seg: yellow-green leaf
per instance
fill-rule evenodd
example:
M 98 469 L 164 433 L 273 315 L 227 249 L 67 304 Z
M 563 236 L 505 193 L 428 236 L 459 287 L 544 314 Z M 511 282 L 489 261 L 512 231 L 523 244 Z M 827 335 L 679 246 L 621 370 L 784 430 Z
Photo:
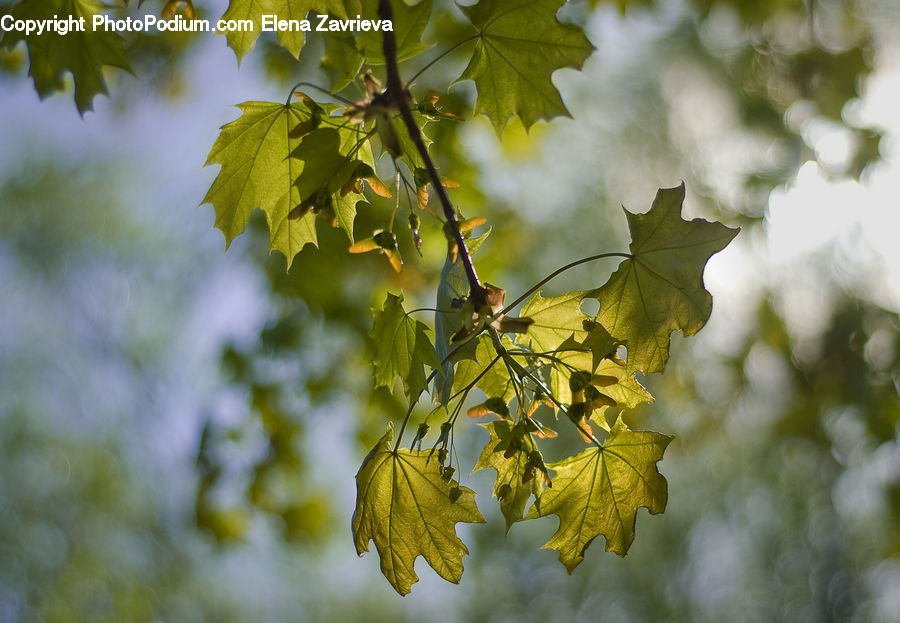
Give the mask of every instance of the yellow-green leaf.
M 357 142 L 365 140 L 363 135 L 351 130 L 326 127 L 314 130 L 303 136 L 299 146 L 291 152 L 291 156 L 303 162 L 302 170 L 295 183 L 300 194 L 301 203 L 321 194 L 331 202 L 330 208 L 334 211 L 336 222 L 343 228 L 351 242 L 354 240 L 353 231 L 358 195 L 350 192 L 342 198 L 338 192 L 354 173 L 362 161 L 358 159 L 368 152 L 368 163 L 372 162 L 369 149 L 357 149 Z
M 238 119 L 222 127 L 221 132 L 209 154 L 206 165 L 219 164 L 222 168 L 203 201 L 214 206 L 216 213 L 215 225 L 224 233 L 227 248 L 236 236 L 244 231 L 253 210 L 262 209 L 266 215 L 270 236 L 270 250 L 277 250 L 285 255 L 289 268 L 294 257 L 307 244 L 316 244 L 315 215 L 310 213 L 298 219 L 288 219 L 288 215 L 301 201 L 300 193 L 294 183 L 302 169 L 302 163 L 289 156 L 299 143 L 300 138 L 291 138 L 290 131 L 301 121 L 310 117 L 307 106 L 297 103 L 288 105 L 266 102 L 245 102 L 238 106 L 242 114 Z
M 629 372 L 625 366 L 613 359 L 604 359 L 594 370 L 594 375 L 616 379 L 616 381 L 598 388 L 600 392 L 616 401 L 618 407 L 627 408 L 633 408 L 643 403 L 654 402 L 654 397 L 636 380 L 634 372 Z M 591 418 L 599 418 L 607 409 L 598 409 Z
M 559 558 L 570 574 L 583 559 L 585 550 L 597 536 L 602 535 L 606 538 L 606 550 L 624 556 L 633 542 L 637 509 L 643 506 L 652 514 L 663 513 L 667 500 L 667 483 L 656 467 L 672 437 L 649 431 L 630 431 L 620 417 L 607 438 L 603 448 L 592 447 L 575 456 L 546 466 L 556 473 L 553 479 L 553 488 L 545 490 L 529 511 L 526 520 L 556 514 L 560 520 L 558 530 L 543 547 L 560 550 Z
M 375 319 L 371 335 L 374 346 L 373 366 L 376 387 L 385 386 L 392 389 L 397 378 L 402 379 L 409 399 L 414 400 L 427 386 L 424 366 L 427 365 L 435 369 L 441 366 L 433 344 L 427 334 L 428 326 L 407 316 L 402 306 L 403 298 L 388 293 L 382 311 L 375 311 Z
M 611 334 L 625 341 L 628 351 L 628 370 L 641 370 L 645 374 L 662 371 L 668 358 L 669 336 L 674 330 L 681 330 L 685 336 L 693 335 L 704 326 L 711 313 L 713 299 L 703 284 L 703 271 L 710 256 L 724 248 L 739 232 L 720 223 L 697 219 L 686 221 L 680 215 L 685 192 L 683 184 L 675 188 L 659 190 L 650 210 L 645 214 L 626 213 L 632 237 L 630 248 L 633 257 L 624 261 L 604 286 L 588 295 L 600 301 L 600 309 L 596 318 Z
M 459 80 L 475 80 L 477 90 L 476 113 L 486 114 L 500 134 L 510 118 L 517 114 L 527 129 L 537 120 L 570 115 L 551 79 L 553 72 L 566 67 L 580 69 L 594 48 L 578 26 L 560 24 L 555 15 L 566 0 L 481 0 L 477 5 L 461 8 L 478 31 L 474 54 Z
M 103 13 L 104 5 L 93 0 L 27 0 L 14 5 L 9 13 L 17 20 L 48 20 L 58 16 L 61 20 L 69 17 L 85 19 L 86 32 L 71 31 L 64 35 L 53 32 L 27 34 L 12 29 L 3 35 L 2 44 L 10 48 L 20 41 L 25 41 L 30 61 L 29 74 L 41 99 L 63 89 L 65 72 L 70 72 L 74 81 L 74 97 L 79 113 L 91 110 L 93 98 L 98 94 L 108 94 L 102 71 L 104 66 L 116 67 L 130 72 L 131 68 L 125 48 L 125 42 L 118 34 L 100 29 L 93 31 L 91 25 L 94 16 Z
M 587 338 L 588 332 L 585 328 L 585 321 L 590 319 L 581 309 L 582 300 L 589 293 L 585 291 L 574 291 L 558 296 L 545 298 L 538 292 L 523 305 L 519 316 L 530 318 L 533 322 L 528 327 L 526 340 L 530 340 L 532 350 L 539 353 L 555 351 L 561 344 L 571 337 L 580 342 Z
M 415 559 L 421 555 L 442 578 L 457 584 L 463 572 L 462 557 L 469 551 L 456 534 L 455 523 L 483 523 L 484 519 L 475 503 L 475 492 L 451 480 L 444 482 L 439 463 L 427 451 L 391 450 L 389 443 L 393 437 L 391 427 L 365 459 L 357 475 L 357 500 L 352 522 L 352 530 L 357 553 L 369 552 L 369 542 L 373 540 L 380 557 L 382 572 L 398 593 L 405 596 L 418 579 L 414 569 Z

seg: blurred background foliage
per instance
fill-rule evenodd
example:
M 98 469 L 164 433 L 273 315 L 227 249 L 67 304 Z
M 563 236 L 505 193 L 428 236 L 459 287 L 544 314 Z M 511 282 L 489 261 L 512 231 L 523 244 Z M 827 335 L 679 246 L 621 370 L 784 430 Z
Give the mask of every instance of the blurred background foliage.
M 475 258 L 482 276 L 514 295 L 568 260 L 628 244 L 620 206 L 643 212 L 657 189 L 686 181 L 690 214 L 744 226 L 744 233 L 706 272 L 716 303 L 711 323 L 696 339 L 676 340 L 668 372 L 646 381 L 659 401 L 626 416 L 629 424 L 677 435 L 660 467 L 670 484 L 669 507 L 660 518 L 640 514 L 636 543 L 624 560 L 594 548 L 571 578 L 542 545 L 553 521 L 518 523 L 505 538 L 486 472 L 469 476 L 489 524 L 460 527 L 471 550 L 461 587 L 447 585 L 425 570 L 411 597 L 398 599 L 378 573 L 376 557 L 356 560 L 349 536 L 355 470 L 389 419 L 401 418 L 406 407 L 387 391 L 372 391 L 366 353 L 371 307 L 401 289 L 413 307 L 431 305 L 446 246 L 435 219 L 423 219 L 424 258 L 401 236 L 405 270 L 397 276 L 382 259 L 347 254 L 341 233 L 320 226 L 320 249 L 304 249 L 286 274 L 283 256 L 268 255 L 263 218 L 223 257 L 210 206 L 193 209 L 216 172 L 199 169 L 220 125 L 235 117 L 226 106 L 248 99 L 279 99 L 298 78 L 338 86 L 347 81 L 319 59 L 353 52 L 342 40 L 311 35 L 298 63 L 264 36 L 239 70 L 221 38 L 185 34 L 136 38 L 129 42 L 138 80 L 110 72 L 112 97 L 81 121 L 64 95 L 40 104 L 28 85 L 24 48 L 1 49 L 0 277 L 0 621 L 444 620 L 449 621 L 896 621 L 900 616 L 900 283 L 896 247 L 900 117 L 900 17 L 895 0 L 700 0 L 676 2 L 578 0 L 563 8 L 562 18 L 583 22 L 597 50 L 582 72 L 561 71 L 554 77 L 573 116 L 525 130 L 513 123 L 499 142 L 484 118 L 427 126 L 442 173 L 461 183 L 451 194 L 465 216 L 486 216 L 493 232 Z M 467 35 L 458 10 L 438 2 L 426 38 L 445 46 Z M 415 81 L 417 95 L 450 83 L 464 68 L 465 46 Z M 544 289 L 553 294 L 586 280 L 601 284 L 613 266 L 589 265 L 562 276 Z M 477 426 L 463 425 L 456 440 L 463 466 L 472 465 L 487 436 Z M 471 117 L 472 86 L 463 82 L 440 100 L 445 110 Z M 357 232 L 369 232 L 385 220 L 391 204 L 375 203 L 357 221 Z M 221 13 L 225 3 L 194 2 L 200 15 Z M 342 93 L 359 98 L 361 86 L 351 82 Z M 574 435 L 557 443 L 577 447 Z

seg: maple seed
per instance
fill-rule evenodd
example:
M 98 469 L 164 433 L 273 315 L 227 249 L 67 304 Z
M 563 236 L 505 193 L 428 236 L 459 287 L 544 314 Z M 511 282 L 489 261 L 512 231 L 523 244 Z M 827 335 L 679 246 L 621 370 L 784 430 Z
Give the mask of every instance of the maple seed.
M 359 241 L 350 246 L 347 250 L 352 254 L 357 254 L 371 251 L 378 250 L 386 256 L 394 270 L 398 273 L 402 271 L 402 260 L 398 251 L 396 237 L 393 233 L 388 231 L 376 230 L 371 238 Z
M 522 484 L 526 484 L 534 478 L 534 471 L 535 471 L 533 466 L 529 465 L 525 470 L 522 476 Z
M 463 122 L 464 118 L 455 114 L 443 112 L 435 106 L 440 98 L 437 93 L 431 90 L 424 98 L 418 102 L 417 108 L 420 113 L 431 118 L 443 118 Z

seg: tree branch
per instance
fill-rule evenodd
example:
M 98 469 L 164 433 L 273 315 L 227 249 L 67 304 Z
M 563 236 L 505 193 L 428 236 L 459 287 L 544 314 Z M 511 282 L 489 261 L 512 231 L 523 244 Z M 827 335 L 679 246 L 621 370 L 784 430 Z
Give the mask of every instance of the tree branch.
M 431 182 L 442 206 L 445 218 L 450 228 L 459 251 L 459 256 L 463 263 L 470 288 L 470 298 L 477 308 L 485 304 L 487 291 L 480 283 L 456 217 L 456 212 L 451 203 L 435 166 L 427 150 L 418 127 L 414 120 L 407 96 L 408 94 L 400 78 L 397 56 L 396 40 L 393 31 L 384 31 L 382 41 L 387 73 L 387 88 L 385 94 L 386 99 L 398 109 L 412 141 L 423 160 Z M 393 21 L 393 12 L 390 0 L 378 0 L 378 15 L 380 19 Z

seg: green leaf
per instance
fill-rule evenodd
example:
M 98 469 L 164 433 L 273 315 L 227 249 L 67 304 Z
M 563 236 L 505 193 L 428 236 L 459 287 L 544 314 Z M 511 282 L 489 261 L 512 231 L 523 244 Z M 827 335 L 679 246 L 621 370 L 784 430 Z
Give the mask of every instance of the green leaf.
M 492 493 L 499 499 L 501 510 L 506 520 L 507 532 L 515 522 L 523 520 L 525 507 L 530 497 L 540 495 L 542 489 L 540 477 L 533 477 L 526 480 L 523 477 L 529 465 L 528 460 L 529 454 L 537 449 L 531 434 L 520 430 L 509 421 L 498 421 L 480 425 L 488 430 L 490 437 L 472 472 L 493 468 L 497 473 Z M 520 443 L 521 449 L 516 448 Z
M 633 372 L 628 372 L 627 367 L 611 359 L 604 359 L 593 371 L 594 376 L 615 378 L 617 382 L 597 388 L 604 394 L 614 399 L 618 406 L 631 409 L 643 403 L 653 402 L 654 398 L 636 379 Z
M 289 268 L 295 255 L 307 244 L 316 245 L 315 214 L 309 213 L 298 219 L 288 219 L 289 212 L 301 202 L 301 196 L 294 183 L 303 168 L 297 160 L 289 157 L 301 140 L 289 137 L 290 132 L 301 120 L 309 118 L 310 114 L 306 106 L 297 103 L 287 106 L 278 103 L 260 102 L 245 102 L 238 106 L 242 113 L 238 119 L 224 126 L 209 154 L 206 165 L 221 164 L 222 168 L 202 202 L 214 205 L 216 213 L 215 225 L 224 232 L 227 248 L 235 237 L 244 231 L 252 211 L 258 208 L 265 212 L 270 232 L 270 250 L 277 250 L 284 254 Z
M 459 80 L 474 79 L 478 93 L 475 112 L 487 114 L 499 135 L 512 116 L 518 115 L 527 130 L 536 120 L 570 115 L 551 79 L 553 72 L 566 67 L 580 69 L 594 48 L 578 26 L 560 24 L 555 15 L 566 0 L 482 0 L 477 5 L 461 8 L 478 31 L 474 54 Z
M 277 15 L 279 20 L 304 20 L 310 11 L 329 14 L 331 17 L 345 19 L 356 16 L 361 11 L 359 0 L 230 0 L 227 10 L 222 16 L 222 20 L 251 20 L 254 26 L 253 30 L 225 32 L 227 43 L 234 51 L 239 63 L 253 47 L 261 32 L 263 15 Z M 305 32 L 298 30 L 277 31 L 278 42 L 297 59 L 305 41 Z M 311 25 L 315 27 L 315 21 Z
M 702 276 L 709 257 L 724 248 L 740 231 L 701 219 L 686 221 L 680 215 L 685 192 L 683 184 L 675 188 L 659 190 L 650 210 L 645 214 L 626 213 L 632 237 L 630 248 L 632 257 L 621 264 L 605 285 L 588 295 L 600 301 L 600 309 L 596 318 L 611 334 L 626 341 L 629 371 L 639 370 L 646 374 L 662 371 L 668 358 L 669 336 L 675 330 L 681 330 L 685 336 L 692 336 L 704 326 L 711 313 L 713 299 L 704 286 Z
M 64 72 L 70 72 L 74 81 L 74 97 L 79 114 L 93 109 L 92 100 L 98 94 L 108 94 L 102 72 L 103 66 L 111 66 L 132 72 L 123 39 L 118 34 L 100 29 L 95 32 L 91 28 L 93 17 L 102 13 L 105 5 L 91 0 L 27 0 L 14 5 L 9 13 L 17 20 L 44 20 L 71 16 L 76 19 L 83 18 L 86 26 L 86 32 L 71 31 L 65 35 L 49 32 L 27 34 L 12 29 L 4 34 L 2 44 L 11 49 L 18 41 L 25 41 L 30 61 L 29 74 L 33 79 L 36 91 L 42 99 L 64 88 Z
M 348 86 L 359 73 L 364 61 L 363 56 L 356 50 L 355 41 L 350 35 L 334 33 L 329 33 L 324 39 L 324 53 L 321 59 L 321 67 L 331 80 L 331 91 L 339 92 Z
M 422 36 L 431 16 L 432 0 L 425 0 L 412 7 L 397 0 L 392 0 L 394 18 L 392 25 L 396 41 L 398 62 L 410 59 L 435 46 L 422 41 Z M 385 64 L 382 47 L 382 33 L 378 31 L 363 31 L 356 37 L 356 45 L 359 53 L 366 57 L 368 64 L 373 66 Z M 363 0 L 363 18 L 378 20 L 377 0 Z
M 402 379 L 409 399 L 414 400 L 427 386 L 424 365 L 437 369 L 441 366 L 432 343 L 427 334 L 428 328 L 424 323 L 414 320 L 407 315 L 402 306 L 402 298 L 388 293 L 382 311 L 375 311 L 375 320 L 371 334 L 375 349 L 373 360 L 375 384 L 392 389 L 395 381 L 398 377 Z
M 588 338 L 588 332 L 585 328 L 585 321 L 591 320 L 581 309 L 582 300 L 589 293 L 585 291 L 573 291 L 554 297 L 545 298 L 538 292 L 523 305 L 519 316 L 530 318 L 533 322 L 528 326 L 527 337 L 534 352 L 553 352 L 564 342 L 570 338 L 580 342 Z
M 672 437 L 649 431 L 630 431 L 620 417 L 607 438 L 603 448 L 592 447 L 575 456 L 546 466 L 556 472 L 552 489 L 546 489 L 529 511 L 526 520 L 556 514 L 560 521 L 558 530 L 543 547 L 560 550 L 559 558 L 570 574 L 583 559 L 585 550 L 597 535 L 604 535 L 607 549 L 624 557 L 633 541 L 637 509 L 643 505 L 652 514 L 663 513 L 667 500 L 667 483 L 656 467 Z
M 600 362 L 610 356 L 615 354 L 617 347 L 621 345 L 620 341 L 610 335 L 608 331 L 601 325 L 593 321 L 588 321 L 583 324 L 584 329 L 588 332 L 586 337 L 581 343 L 581 347 L 590 351 L 592 356 L 592 369 L 596 369 Z
M 365 459 L 357 475 L 357 500 L 352 522 L 352 530 L 357 553 L 369 552 L 369 540 L 373 541 L 379 554 L 382 572 L 398 593 L 405 596 L 418 579 L 414 569 L 415 559 L 421 555 L 440 576 L 450 582 L 458 583 L 463 572 L 462 557 L 469 552 L 455 532 L 455 523 L 483 523 L 484 519 L 475 503 L 475 492 L 453 480 L 444 481 L 440 465 L 427 451 L 391 450 L 392 430 L 389 425 L 387 432 Z
M 354 157 L 360 152 L 354 148 L 363 137 L 356 132 L 328 127 L 314 130 L 303 137 L 299 146 L 291 153 L 291 157 L 304 161 L 304 165 L 296 183 L 302 202 L 320 193 L 331 199 L 337 221 L 353 242 L 353 225 L 356 214 L 356 200 L 351 196 L 343 200 L 337 193 L 341 188 L 353 175 L 361 161 Z

